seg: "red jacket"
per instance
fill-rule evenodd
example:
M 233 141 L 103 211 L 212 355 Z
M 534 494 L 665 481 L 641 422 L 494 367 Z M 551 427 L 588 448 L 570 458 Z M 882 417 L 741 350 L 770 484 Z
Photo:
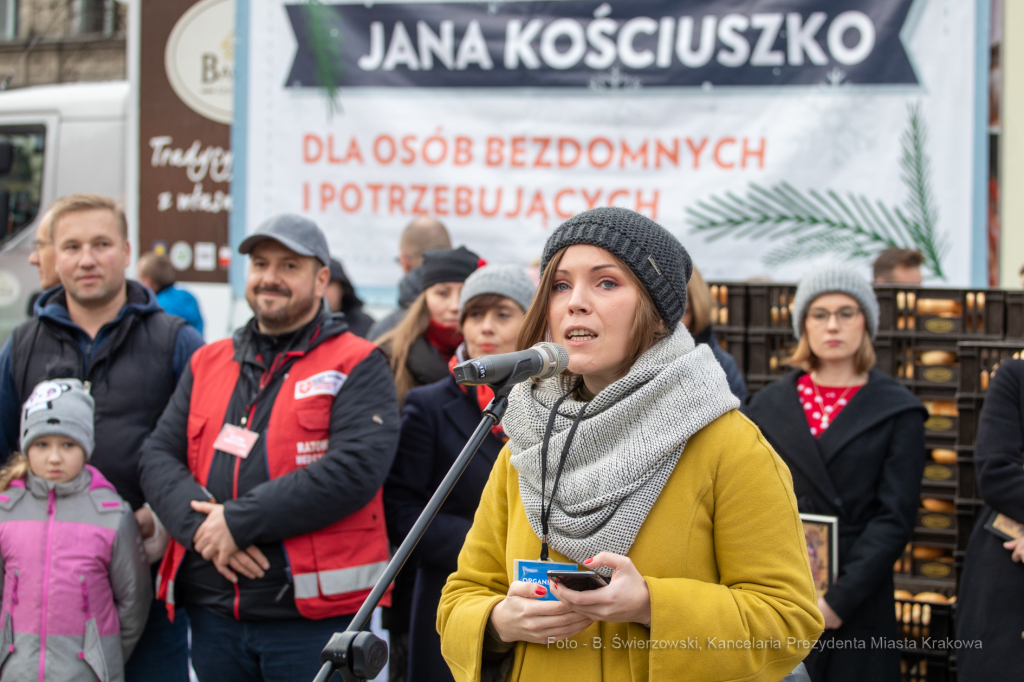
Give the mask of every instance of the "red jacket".
M 260 387 L 274 383 L 273 402 L 269 417 L 259 430 L 264 441 L 268 477 L 272 481 L 312 465 L 329 451 L 332 411 L 335 399 L 352 370 L 377 349 L 374 345 L 344 331 L 309 344 L 306 349 L 281 354 L 263 374 Z M 355 613 L 390 559 L 379 486 L 368 505 L 316 531 L 283 539 L 283 545 L 294 588 L 295 605 L 302 616 L 314 619 Z M 241 365 L 235 339 L 213 343 L 191 357 L 190 394 L 187 421 L 187 466 L 197 483 L 205 487 L 215 456 L 232 457 L 213 448 L 236 394 Z M 158 597 L 167 600 L 169 611 L 173 611 L 174 580 L 187 550 L 180 542 L 173 541 L 161 565 L 158 580 Z M 394 416 L 373 414 L 374 421 L 394 421 Z M 291 500 L 285 506 L 292 514 L 300 501 Z M 255 403 L 249 409 L 248 424 L 256 410 Z M 241 460 L 236 460 L 235 498 L 237 493 L 237 470 Z M 144 456 L 144 487 L 146 476 L 147 452 Z M 380 458 L 389 461 L 388 453 L 380 453 Z M 236 597 L 235 616 L 239 617 Z M 334 494 L 344 496 L 344 489 Z

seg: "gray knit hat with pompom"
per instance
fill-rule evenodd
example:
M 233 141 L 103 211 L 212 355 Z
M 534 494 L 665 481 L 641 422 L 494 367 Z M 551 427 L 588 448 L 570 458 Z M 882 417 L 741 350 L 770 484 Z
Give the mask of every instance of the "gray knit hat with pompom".
M 602 207 L 583 212 L 566 221 L 553 232 L 546 242 L 541 262 L 541 274 L 558 250 L 571 245 L 586 244 L 605 249 L 620 259 L 638 278 L 653 300 L 658 311 L 670 331 L 680 322 L 686 307 L 686 287 L 692 272 L 692 262 L 686 250 L 672 234 L 649 218 L 632 210 L 616 207 Z
M 858 302 L 864 314 L 870 337 L 874 339 L 878 331 L 879 306 L 872 286 L 858 271 L 848 265 L 829 264 L 812 268 L 805 273 L 798 285 L 793 302 L 792 321 L 795 336 L 800 338 L 807 310 L 811 303 L 821 295 L 832 293 L 846 294 Z

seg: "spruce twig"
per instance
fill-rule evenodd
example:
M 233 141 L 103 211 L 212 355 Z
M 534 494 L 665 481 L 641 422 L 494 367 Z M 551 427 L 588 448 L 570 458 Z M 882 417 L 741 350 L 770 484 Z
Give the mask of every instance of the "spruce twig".
M 337 13 L 319 0 L 308 0 L 302 7 L 309 47 L 314 59 L 314 75 L 317 87 L 321 89 L 326 98 L 329 120 L 334 114 L 343 112 L 339 98 L 339 84 L 343 71 L 343 64 L 339 48 L 340 32 L 336 26 L 339 19 Z
M 948 246 L 945 236 L 937 230 L 938 217 L 930 182 L 930 162 L 926 153 L 927 132 L 919 103 L 908 107 L 908 125 L 901 138 L 901 177 L 908 193 L 903 209 L 850 192 L 843 195 L 833 189 L 801 191 L 784 181 L 767 188 L 751 182 L 744 197 L 731 192 L 711 196 L 686 209 L 693 232 L 705 234 L 708 242 L 728 236 L 753 241 L 763 239 L 780 244 L 762 257 L 766 266 L 774 266 L 833 253 L 843 253 L 848 259 L 871 258 L 886 248 L 917 249 L 925 257 L 925 266 L 933 276 L 945 279 L 941 260 Z

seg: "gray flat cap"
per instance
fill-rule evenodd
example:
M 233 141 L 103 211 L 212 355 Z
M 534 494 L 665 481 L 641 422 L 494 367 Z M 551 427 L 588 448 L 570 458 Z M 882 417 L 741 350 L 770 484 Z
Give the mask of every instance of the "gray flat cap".
M 300 255 L 318 258 L 322 265 L 329 266 L 331 259 L 326 239 L 320 228 L 312 221 L 304 217 L 292 214 L 282 214 L 268 219 L 258 226 L 255 232 L 245 239 L 239 246 L 239 254 L 249 254 L 257 244 L 267 239 L 275 240 L 287 248 Z

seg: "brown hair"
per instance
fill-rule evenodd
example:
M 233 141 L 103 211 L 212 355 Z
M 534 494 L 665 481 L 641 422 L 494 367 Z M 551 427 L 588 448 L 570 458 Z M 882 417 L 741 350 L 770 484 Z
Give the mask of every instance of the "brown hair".
M 696 335 L 704 331 L 709 325 L 711 321 L 712 299 L 710 289 L 697 268 L 693 267 L 692 273 L 687 286 L 687 303 L 691 314 L 690 331 L 692 335 Z
M 137 266 L 139 278 L 144 277 L 152 281 L 157 289 L 156 294 L 176 283 L 175 270 L 167 256 L 157 254 L 151 251 L 140 256 Z
M 802 333 L 797 346 L 790 357 L 786 360 L 786 364 L 800 368 L 809 373 L 818 368 L 820 361 L 810 348 L 805 322 Z M 857 374 L 862 374 L 867 372 L 875 366 L 876 356 L 869 334 L 865 328 L 861 343 L 854 355 L 854 369 Z
M 24 478 L 27 474 L 30 468 L 29 461 L 25 455 L 20 453 L 13 453 L 4 467 L 0 471 L 0 491 L 6 490 L 13 480 Z
M 620 259 L 608 253 L 621 268 L 629 282 L 639 290 L 638 303 L 633 317 L 631 337 L 623 367 L 629 369 L 638 358 L 659 340 L 668 335 L 665 325 L 650 295 L 639 279 Z M 524 350 L 543 340 L 549 330 L 547 317 L 550 297 L 558 265 L 568 246 L 560 250 L 551 258 L 542 274 L 540 281 L 529 309 L 526 314 L 517 339 L 517 350 Z
M 375 340 L 376 344 L 382 347 L 389 356 L 391 369 L 394 375 L 399 405 L 401 406 L 408 391 L 418 385 L 406 364 L 410 348 L 417 338 L 423 334 L 429 326 L 430 312 L 426 302 L 426 291 L 422 291 L 409 307 L 401 322 L 394 328 Z
M 54 240 L 56 227 L 62 217 L 70 214 L 94 210 L 106 210 L 112 213 L 118 226 L 122 238 L 126 243 L 128 239 L 128 225 L 124 211 L 120 204 L 110 197 L 96 194 L 78 193 L 66 196 L 55 201 L 49 209 L 51 213 L 49 225 L 50 239 Z
M 924 263 L 924 257 L 920 252 L 910 249 L 890 248 L 881 252 L 873 263 L 873 274 L 875 281 L 887 281 L 897 267 L 904 267 L 908 268 L 919 267 Z

